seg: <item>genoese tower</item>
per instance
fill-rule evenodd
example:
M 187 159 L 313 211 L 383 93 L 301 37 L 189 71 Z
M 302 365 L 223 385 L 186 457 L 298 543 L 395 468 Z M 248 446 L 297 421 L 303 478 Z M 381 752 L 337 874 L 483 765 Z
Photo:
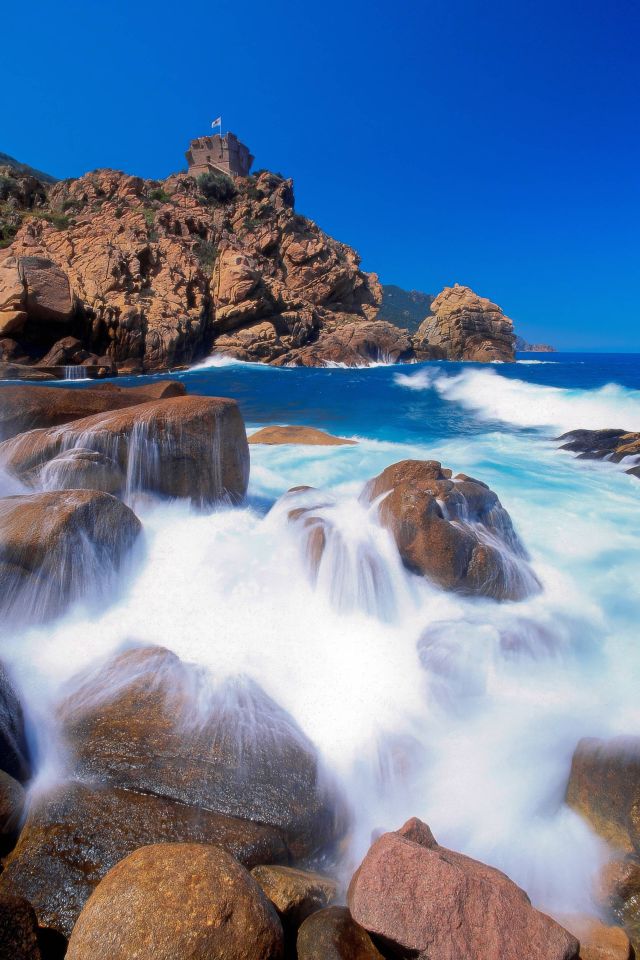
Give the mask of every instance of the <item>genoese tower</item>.
M 188 163 L 189 173 L 197 176 L 205 172 L 219 171 L 232 177 L 248 177 L 254 158 L 247 146 L 240 141 L 233 133 L 229 132 L 222 135 L 218 134 L 198 138 L 191 141 L 189 149 L 185 155 Z

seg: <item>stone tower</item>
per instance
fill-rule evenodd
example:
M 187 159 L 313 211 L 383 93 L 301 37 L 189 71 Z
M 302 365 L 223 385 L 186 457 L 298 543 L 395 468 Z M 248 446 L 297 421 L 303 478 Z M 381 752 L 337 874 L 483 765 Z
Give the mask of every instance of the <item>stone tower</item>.
M 254 157 L 250 154 L 249 149 L 230 131 L 222 136 L 219 134 L 197 138 L 191 141 L 190 148 L 185 154 L 188 164 L 190 174 L 197 175 L 215 170 L 222 172 L 232 177 L 248 176 Z

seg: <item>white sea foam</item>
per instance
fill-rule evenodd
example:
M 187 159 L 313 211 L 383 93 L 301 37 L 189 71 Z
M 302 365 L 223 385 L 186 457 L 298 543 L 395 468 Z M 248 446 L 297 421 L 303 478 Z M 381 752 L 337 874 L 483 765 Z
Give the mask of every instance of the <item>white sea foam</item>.
M 433 389 L 446 400 L 461 404 L 483 420 L 496 420 L 524 427 L 550 428 L 559 433 L 579 428 L 592 429 L 620 428 L 628 430 L 640 430 L 640 391 L 628 388 L 612 383 L 596 389 L 575 389 L 538 385 L 504 377 L 491 370 L 466 370 L 450 377 L 440 371 L 427 368 L 412 374 L 398 374 L 393 378 L 399 386 L 414 390 Z

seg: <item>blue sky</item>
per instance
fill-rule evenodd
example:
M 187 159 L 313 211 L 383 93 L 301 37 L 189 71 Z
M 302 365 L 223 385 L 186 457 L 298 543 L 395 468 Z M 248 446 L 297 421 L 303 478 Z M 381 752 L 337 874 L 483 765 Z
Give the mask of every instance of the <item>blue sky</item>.
M 435 293 L 446 284 L 463 282 L 500 303 L 526 338 L 548 340 L 561 348 L 640 350 L 640 65 L 640 6 L 636 0 L 499 0 L 396 0 L 388 3 L 327 0 L 323 3 L 192 0 L 188 2 L 45 3 L 33 0 L 27 10 L 12 2 L 3 11 L 3 57 L 5 88 L 0 116 L 0 150 L 63 178 L 105 165 L 157 179 L 184 166 L 184 152 L 191 137 L 207 133 L 216 115 L 252 147 L 258 168 L 267 167 L 295 178 L 297 209 L 360 252 L 365 268 L 377 271 L 383 281 Z

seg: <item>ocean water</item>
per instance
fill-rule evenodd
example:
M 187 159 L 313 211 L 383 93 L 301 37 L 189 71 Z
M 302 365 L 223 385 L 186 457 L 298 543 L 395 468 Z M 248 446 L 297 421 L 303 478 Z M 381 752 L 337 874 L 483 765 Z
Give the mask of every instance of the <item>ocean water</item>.
M 265 424 L 307 424 L 358 440 L 356 447 L 252 446 L 249 496 L 244 507 L 197 513 L 184 504 L 137 498 L 133 504 L 145 527 L 144 540 L 109 604 L 85 602 L 49 626 L 14 631 L 2 637 L 2 654 L 24 696 L 41 762 L 36 790 L 64 775 L 64 759 L 52 720 L 56 696 L 77 670 L 132 642 L 162 643 L 186 660 L 208 666 L 217 683 L 241 674 L 251 677 L 292 716 L 316 745 L 328 774 L 338 782 L 351 808 L 352 828 L 339 867 L 346 878 L 368 847 L 372 831 L 397 827 L 412 814 L 427 821 L 440 842 L 499 867 L 526 889 L 535 904 L 551 912 L 596 911 L 590 892 L 594 876 L 607 854 L 605 846 L 563 802 L 572 753 L 579 738 L 640 731 L 638 616 L 640 611 L 639 482 L 616 464 L 575 460 L 553 440 L 568 429 L 618 427 L 640 431 L 640 355 L 526 354 L 515 364 L 431 363 L 358 369 L 277 369 L 216 359 L 178 376 L 190 392 L 237 398 L 249 431 Z M 528 551 L 544 590 L 528 601 L 503 604 L 444 592 L 403 569 L 391 539 L 357 498 L 365 481 L 403 458 L 433 459 L 487 482 L 500 497 Z M 274 502 L 291 487 L 303 484 L 321 489 L 340 540 L 315 585 L 310 582 L 297 532 Z M 363 560 L 378 572 L 374 580 L 363 575 Z

